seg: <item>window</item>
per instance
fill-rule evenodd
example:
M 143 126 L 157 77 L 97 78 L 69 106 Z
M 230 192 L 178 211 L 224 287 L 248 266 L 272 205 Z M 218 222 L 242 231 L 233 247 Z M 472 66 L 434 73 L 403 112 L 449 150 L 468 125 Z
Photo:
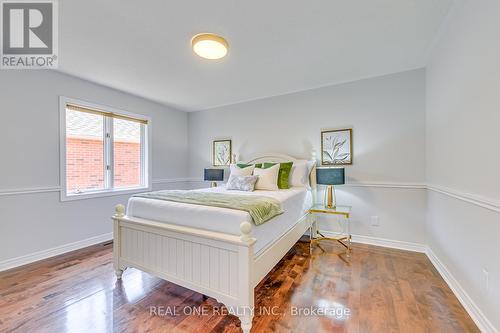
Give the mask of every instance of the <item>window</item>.
M 142 184 L 141 155 L 141 137 L 142 125 L 139 123 L 121 119 L 114 119 L 113 125 L 114 141 L 113 139 L 114 173 L 114 186 L 119 188 L 139 186 Z
M 63 186 L 61 198 L 63 201 L 91 197 L 120 194 L 150 189 L 148 140 L 150 120 L 146 117 L 91 104 L 85 102 L 61 98 L 61 182 Z

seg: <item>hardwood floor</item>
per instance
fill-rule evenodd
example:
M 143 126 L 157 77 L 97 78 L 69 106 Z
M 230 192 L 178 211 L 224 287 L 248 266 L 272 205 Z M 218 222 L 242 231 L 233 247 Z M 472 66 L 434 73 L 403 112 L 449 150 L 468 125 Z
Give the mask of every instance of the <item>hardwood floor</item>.
M 256 289 L 256 308 L 252 332 L 480 332 L 471 319 L 425 255 L 421 254 L 358 244 L 354 244 L 354 252 L 348 263 L 339 254 L 343 251 L 338 245 L 325 242 L 320 247 L 314 246 L 311 255 L 308 242 L 298 242 Z M 94 246 L 43 261 L 0 273 L 0 332 L 240 332 L 238 319 L 213 299 L 130 268 L 124 273 L 122 281 L 116 281 L 111 263 L 112 249 L 110 244 Z M 309 313 L 323 309 L 323 313 Z

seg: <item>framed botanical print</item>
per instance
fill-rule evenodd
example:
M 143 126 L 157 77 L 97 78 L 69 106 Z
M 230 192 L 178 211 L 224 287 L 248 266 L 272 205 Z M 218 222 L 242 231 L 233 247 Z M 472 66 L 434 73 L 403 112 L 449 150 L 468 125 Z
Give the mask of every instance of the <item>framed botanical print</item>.
M 213 140 L 213 153 L 212 162 L 213 166 L 225 166 L 230 165 L 231 161 L 232 151 L 232 147 L 231 140 Z
M 321 165 L 348 165 L 352 164 L 352 129 L 343 129 L 339 130 L 330 130 L 321 132 Z

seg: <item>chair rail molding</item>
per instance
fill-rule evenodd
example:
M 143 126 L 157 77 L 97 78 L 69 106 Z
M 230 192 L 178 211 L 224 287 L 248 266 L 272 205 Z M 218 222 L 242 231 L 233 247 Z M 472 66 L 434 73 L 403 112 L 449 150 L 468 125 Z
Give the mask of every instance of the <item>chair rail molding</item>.
M 159 179 L 153 179 L 152 182 L 154 184 L 164 184 L 171 183 L 186 182 L 190 182 L 194 179 L 193 178 L 189 178 L 185 177 L 187 178 L 177 178 Z
M 31 194 L 46 193 L 55 192 L 59 192 L 63 189 L 59 184 L 54 186 L 45 186 L 26 188 L 18 188 L 4 189 L 0 189 L 0 197 L 5 196 L 11 196 Z M 185 182 L 189 182 L 193 181 L 193 178 L 171 178 L 169 179 L 153 179 L 152 182 L 154 184 L 180 183 Z M 120 193 L 115 194 L 120 196 Z
M 484 197 L 476 194 L 468 193 L 436 184 L 415 183 L 395 182 L 361 181 L 357 182 L 349 182 L 342 186 L 349 187 L 361 187 L 384 188 L 417 189 L 425 189 L 473 204 L 496 212 L 500 212 L 500 200 Z M 63 189 L 59 184 L 54 186 L 45 186 L 26 188 L 22 188 L 0 189 L 0 197 L 5 196 L 11 196 L 42 193 L 59 192 Z M 151 183 L 156 184 L 191 183 L 195 182 L 204 183 L 203 178 L 191 177 L 184 177 L 182 178 L 153 179 Z
M 398 182 L 394 182 L 386 181 L 388 182 L 370 181 L 360 181 L 358 182 L 348 182 L 340 186 L 343 187 L 365 187 L 388 188 L 395 188 L 418 189 L 426 189 L 426 183 L 414 183 Z M 206 182 L 201 178 L 194 177 L 196 178 L 187 178 L 187 181 L 192 182 Z
M 500 212 L 500 201 L 490 198 L 485 197 L 475 194 L 468 193 L 454 189 L 449 188 L 444 186 L 432 184 L 427 184 L 427 189 L 434 192 L 449 196 L 450 197 L 479 206 L 483 208 L 491 210 L 496 212 Z
M 23 195 L 24 194 L 44 193 L 51 192 L 60 192 L 62 188 L 58 185 L 56 186 L 34 187 L 30 188 L 26 188 L 4 189 L 6 190 L 0 189 L 0 197 L 3 196 Z
M 372 181 L 357 181 L 355 182 L 348 182 L 341 186 L 352 187 L 365 187 L 388 188 L 396 188 L 419 189 L 426 189 L 426 183 L 414 183 L 398 182 L 394 182 L 386 181 L 388 182 Z

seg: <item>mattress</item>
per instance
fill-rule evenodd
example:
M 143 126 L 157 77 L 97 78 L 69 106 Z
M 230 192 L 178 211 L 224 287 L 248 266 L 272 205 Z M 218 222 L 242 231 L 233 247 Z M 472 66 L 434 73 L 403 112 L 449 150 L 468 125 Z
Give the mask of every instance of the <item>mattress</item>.
M 196 190 L 201 191 L 232 193 L 243 195 L 260 195 L 272 197 L 281 202 L 284 213 L 259 226 L 255 225 L 247 212 L 238 210 L 166 201 L 147 198 L 131 197 L 128 202 L 127 211 L 128 216 L 185 226 L 212 231 L 235 235 L 240 235 L 240 222 L 249 221 L 253 224 L 252 234 L 257 240 L 254 246 L 254 254 L 258 255 L 294 226 L 299 219 L 304 216 L 312 205 L 312 195 L 310 190 L 302 187 L 296 187 L 275 191 L 257 190 L 253 192 L 245 192 L 228 190 L 224 187 Z

